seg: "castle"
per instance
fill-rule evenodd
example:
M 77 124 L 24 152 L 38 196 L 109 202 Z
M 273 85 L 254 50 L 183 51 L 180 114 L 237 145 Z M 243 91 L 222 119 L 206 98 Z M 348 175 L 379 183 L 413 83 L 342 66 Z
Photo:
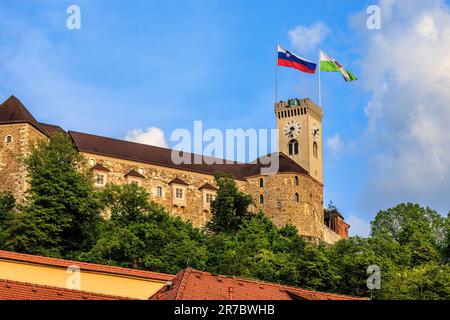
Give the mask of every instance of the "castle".
M 162 205 L 172 214 L 191 221 L 197 227 L 203 226 L 211 219 L 210 205 L 216 194 L 214 172 L 229 173 L 243 192 L 252 195 L 254 202 L 251 210 L 255 212 L 261 210 L 278 226 L 293 224 L 307 241 L 332 244 L 343 238 L 347 238 L 349 226 L 336 210 L 324 212 L 323 204 L 322 109 L 309 99 L 293 99 L 274 104 L 277 128 L 279 132 L 279 152 L 272 156 L 278 156 L 279 168 L 275 174 L 262 175 L 263 161 L 258 160 L 250 163 L 212 163 L 205 161 L 198 164 L 174 164 L 170 157 L 173 150 L 73 131 L 67 131 L 78 151 L 86 157 L 93 173 L 95 186 L 100 188 L 108 183 L 122 184 L 135 182 L 147 190 L 152 200 Z M 65 132 L 60 126 L 39 123 L 20 101 L 16 97 L 12 96 L 0 105 L 0 191 L 11 191 L 19 202 L 23 200 L 27 185 L 27 173 L 22 161 L 29 153 L 29 146 L 39 139 L 50 139 L 53 132 Z M 188 154 L 190 158 L 196 155 Z

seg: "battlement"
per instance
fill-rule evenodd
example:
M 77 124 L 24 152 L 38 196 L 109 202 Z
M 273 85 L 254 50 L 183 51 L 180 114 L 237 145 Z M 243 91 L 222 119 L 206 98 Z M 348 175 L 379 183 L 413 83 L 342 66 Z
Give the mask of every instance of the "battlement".
M 290 99 L 286 101 L 282 101 L 274 103 L 274 110 L 278 119 L 288 118 L 294 116 L 307 115 L 308 113 L 312 113 L 321 120 L 323 116 L 323 111 L 321 107 L 316 104 L 309 98 L 300 99 L 294 98 L 295 99 Z

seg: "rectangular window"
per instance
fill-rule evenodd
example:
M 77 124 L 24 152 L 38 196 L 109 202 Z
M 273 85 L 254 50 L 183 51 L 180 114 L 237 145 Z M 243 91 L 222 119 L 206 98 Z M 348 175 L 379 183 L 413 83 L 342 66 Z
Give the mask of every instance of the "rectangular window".
M 207 193 L 206 196 L 206 203 L 211 204 L 214 199 L 214 195 L 212 194 Z
M 179 199 L 183 199 L 183 189 L 177 188 L 176 191 L 176 198 Z
M 105 176 L 101 174 L 97 174 L 95 177 L 95 184 L 98 186 L 103 186 L 105 183 Z
M 159 185 L 156 189 L 156 193 L 157 197 L 162 197 L 162 191 L 163 193 L 162 187 L 159 187 Z

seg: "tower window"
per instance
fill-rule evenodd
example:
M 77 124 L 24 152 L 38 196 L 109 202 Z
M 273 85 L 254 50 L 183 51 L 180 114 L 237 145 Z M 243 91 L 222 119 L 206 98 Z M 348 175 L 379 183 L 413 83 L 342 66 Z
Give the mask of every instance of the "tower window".
M 294 201 L 298 203 L 299 201 L 299 195 L 300 194 L 296 193 L 295 192 Z
M 7 135 L 5 139 L 6 143 L 8 143 L 8 144 L 13 142 L 13 137 L 11 135 Z
M 289 155 L 298 155 L 299 151 L 298 141 L 296 140 L 291 140 L 289 143 Z
M 297 186 L 299 185 L 299 180 L 298 176 L 295 176 L 294 179 L 294 185 Z
M 264 187 L 264 179 L 262 178 L 260 178 L 259 183 L 259 185 L 261 188 Z
M 313 155 L 316 159 L 318 156 L 318 146 L 317 142 L 313 142 Z
M 259 203 L 262 204 L 264 204 L 264 196 L 262 195 L 260 195 L 259 199 Z

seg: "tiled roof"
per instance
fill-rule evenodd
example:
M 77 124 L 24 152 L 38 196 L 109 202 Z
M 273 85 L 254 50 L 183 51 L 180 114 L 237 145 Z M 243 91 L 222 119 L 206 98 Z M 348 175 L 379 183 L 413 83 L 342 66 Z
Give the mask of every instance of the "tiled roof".
M 57 132 L 61 133 L 65 133 L 65 131 L 60 127 L 56 125 L 41 123 L 39 123 L 39 125 L 42 129 L 46 131 L 48 135 L 50 135 Z
M 296 299 L 313 300 L 363 300 L 362 298 L 330 293 L 321 292 L 309 290 L 273 283 L 264 282 L 234 277 L 222 276 L 187 268 L 178 274 L 172 281 L 170 286 L 165 286 L 157 292 L 150 298 L 153 300 L 292 300 Z
M 10 260 L 50 266 L 61 267 L 67 268 L 74 265 L 78 266 L 81 270 L 94 271 L 105 273 L 151 279 L 155 280 L 168 281 L 173 279 L 174 275 L 167 274 L 126 268 L 94 264 L 83 262 L 66 260 L 62 259 L 44 257 L 5 251 L 0 251 L 0 259 L 5 260 Z
M 218 189 L 212 185 L 208 183 L 206 183 L 204 184 L 198 189 L 202 190 L 203 189 L 212 190 L 214 191 Z
M 169 185 L 174 184 L 183 185 L 188 186 L 188 183 L 187 183 L 181 179 L 177 177 L 177 178 L 174 179 L 169 182 Z
M 0 300 L 131 300 L 128 298 L 111 296 L 100 294 L 54 287 L 33 284 L 0 279 Z
M 262 157 L 252 163 L 243 163 L 235 162 L 227 163 L 226 160 L 210 158 L 188 153 L 183 156 L 190 159 L 191 164 L 182 163 L 178 165 L 172 161 L 172 150 L 164 148 L 115 139 L 77 132 L 69 131 L 69 133 L 76 145 L 79 151 L 133 161 L 157 165 L 202 173 L 211 175 L 217 172 L 221 172 L 230 174 L 238 179 L 244 179 L 249 176 L 261 175 L 261 168 L 268 166 L 263 162 L 268 156 Z M 308 174 L 306 170 L 282 153 L 270 155 L 271 156 L 279 156 L 279 168 L 278 172 L 292 172 Z M 201 160 L 201 164 L 196 164 L 194 160 Z
M 125 173 L 125 177 L 131 176 L 134 177 L 141 178 L 145 178 L 145 176 L 144 176 L 135 170 L 133 170 L 129 171 L 126 175 Z
M 43 123 L 39 123 L 26 108 L 19 99 L 12 95 L 0 105 L 0 123 L 29 123 L 37 129 L 48 136 L 57 131 L 60 132 L 64 132 L 64 130 L 58 126 Z
M 94 165 L 91 169 L 92 170 L 102 171 L 106 172 L 110 172 L 110 170 L 101 164 L 98 163 Z
M 270 156 L 279 155 L 279 168 L 278 172 L 290 172 L 308 174 L 306 170 L 282 153 L 269 155 L 262 157 L 251 163 L 242 163 L 188 153 L 179 152 L 181 157 L 191 159 L 190 164 L 185 163 L 177 164 L 172 161 L 172 150 L 164 148 L 88 134 L 72 131 L 68 131 L 69 134 L 77 147 L 79 151 L 133 161 L 144 163 L 157 165 L 206 174 L 210 175 L 219 172 L 230 174 L 235 178 L 243 180 L 247 177 L 260 175 L 262 168 L 268 166 L 265 161 Z M 25 107 L 16 97 L 12 96 L 0 105 L 0 123 L 29 123 L 48 136 L 55 132 L 65 132 L 60 127 L 53 125 L 39 123 Z

